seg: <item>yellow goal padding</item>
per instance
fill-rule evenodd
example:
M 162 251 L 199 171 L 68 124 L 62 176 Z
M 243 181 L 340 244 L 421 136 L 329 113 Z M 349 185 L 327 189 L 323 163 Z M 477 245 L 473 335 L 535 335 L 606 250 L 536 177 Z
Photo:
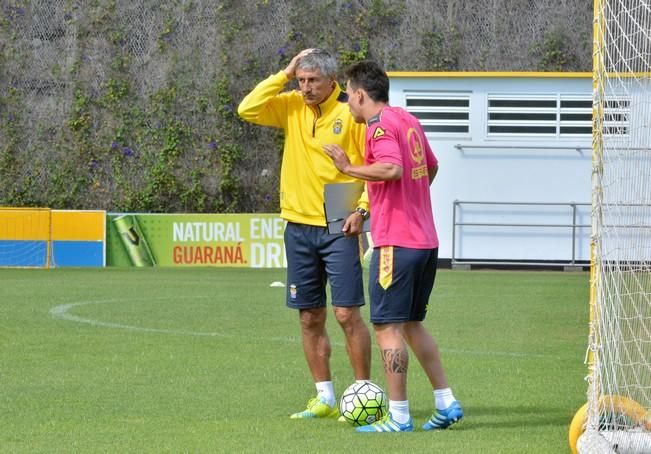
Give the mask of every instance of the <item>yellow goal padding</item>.
M 648 411 L 637 402 L 629 398 L 622 396 L 615 395 L 613 396 L 603 396 L 599 401 L 599 413 L 605 413 L 605 411 L 611 409 L 616 414 L 621 414 L 626 416 L 636 423 L 646 428 L 646 430 L 651 430 L 651 412 Z M 571 422 L 569 430 L 569 444 L 573 454 L 577 454 L 577 443 L 579 438 L 585 429 L 587 418 L 586 414 L 587 412 L 588 404 L 586 403 L 577 411 Z

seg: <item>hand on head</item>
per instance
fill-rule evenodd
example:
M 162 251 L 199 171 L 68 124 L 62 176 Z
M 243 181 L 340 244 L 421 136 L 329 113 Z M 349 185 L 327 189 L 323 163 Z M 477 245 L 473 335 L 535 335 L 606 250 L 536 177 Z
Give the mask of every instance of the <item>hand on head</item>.
M 300 59 L 314 50 L 313 48 L 308 48 L 310 49 L 305 49 L 301 51 L 296 55 L 292 59 L 288 65 L 284 70 L 285 73 L 290 80 L 295 77 L 296 68 Z

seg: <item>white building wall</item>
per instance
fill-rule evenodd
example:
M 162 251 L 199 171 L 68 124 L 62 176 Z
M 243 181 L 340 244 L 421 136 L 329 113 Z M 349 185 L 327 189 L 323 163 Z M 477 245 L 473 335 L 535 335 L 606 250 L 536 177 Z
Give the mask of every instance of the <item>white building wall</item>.
M 559 135 L 515 135 L 491 136 L 488 131 L 488 96 L 501 95 L 531 97 L 591 97 L 592 81 L 588 74 L 574 74 L 567 77 L 551 76 L 538 73 L 526 77 L 522 74 L 473 73 L 471 77 L 463 73 L 451 73 L 426 77 L 417 73 L 390 73 L 391 84 L 390 101 L 391 105 L 406 107 L 406 97 L 416 94 L 439 96 L 459 94 L 470 96 L 469 133 L 427 133 L 430 143 L 439 160 L 440 169 L 431 189 L 434 214 L 441 243 L 439 254 L 440 259 L 453 259 L 453 233 L 454 237 L 454 258 L 458 260 L 557 262 L 586 261 L 590 259 L 591 137 L 585 134 L 566 137 Z M 505 224 L 519 224 L 511 226 L 458 226 L 453 229 L 453 203 L 457 201 L 490 202 L 494 204 L 462 204 L 456 212 L 456 223 Z M 573 208 L 570 203 L 585 203 L 576 207 L 576 221 L 573 220 Z M 517 202 L 525 205 L 501 205 L 494 202 Z M 574 223 L 582 227 L 574 229 L 568 226 Z M 549 203 L 565 205 L 527 205 Z M 531 227 L 531 223 L 548 227 Z

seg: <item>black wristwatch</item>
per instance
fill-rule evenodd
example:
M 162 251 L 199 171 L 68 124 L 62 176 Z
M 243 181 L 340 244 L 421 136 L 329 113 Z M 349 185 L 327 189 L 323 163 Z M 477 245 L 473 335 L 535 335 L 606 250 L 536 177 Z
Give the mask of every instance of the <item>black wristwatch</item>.
M 370 216 L 370 214 L 368 211 L 361 207 L 357 207 L 355 211 L 360 214 L 361 214 L 364 221 L 368 220 Z

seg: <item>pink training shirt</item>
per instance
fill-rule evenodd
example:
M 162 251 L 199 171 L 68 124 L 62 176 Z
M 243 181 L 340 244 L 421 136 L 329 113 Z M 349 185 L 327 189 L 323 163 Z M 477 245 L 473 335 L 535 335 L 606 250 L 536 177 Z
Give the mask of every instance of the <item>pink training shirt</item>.
M 438 161 L 431 149 L 418 119 L 402 108 L 386 106 L 378 115 L 370 119 L 367 124 L 365 161 L 368 165 L 378 162 L 395 164 L 404 168 L 401 179 L 389 181 L 367 181 L 370 205 L 372 238 L 375 246 L 396 246 L 417 249 L 430 249 L 438 247 L 439 243 L 432 211 L 429 184 L 428 169 L 437 165 Z

